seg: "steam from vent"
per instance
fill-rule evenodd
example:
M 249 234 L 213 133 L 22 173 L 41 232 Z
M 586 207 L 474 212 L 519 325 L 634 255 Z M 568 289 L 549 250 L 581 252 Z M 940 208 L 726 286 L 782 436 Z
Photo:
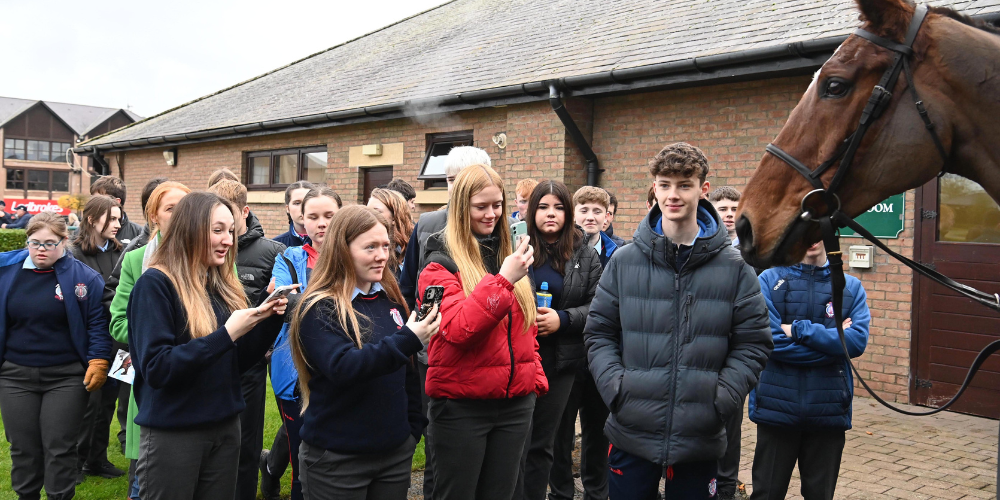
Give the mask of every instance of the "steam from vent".
M 442 99 L 424 99 L 416 101 L 408 101 L 403 110 L 404 115 L 422 126 L 443 128 L 460 127 L 465 124 L 456 113 L 445 110 L 441 105 Z

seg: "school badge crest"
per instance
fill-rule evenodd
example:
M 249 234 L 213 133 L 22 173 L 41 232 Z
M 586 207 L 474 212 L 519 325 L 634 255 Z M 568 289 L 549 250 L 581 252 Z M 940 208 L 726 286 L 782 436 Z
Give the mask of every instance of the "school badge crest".
M 826 314 L 827 318 L 834 318 L 834 310 L 832 302 L 829 302 L 826 306 Z
M 390 310 L 391 316 L 398 327 L 402 327 L 404 323 L 401 314 L 398 309 L 394 308 Z
M 63 294 L 61 290 L 61 287 L 58 283 L 55 288 L 55 298 L 60 301 L 61 301 L 65 300 Z
M 78 283 L 75 287 L 75 294 L 78 298 L 78 299 L 82 300 L 87 297 L 88 291 L 87 286 L 82 283 Z

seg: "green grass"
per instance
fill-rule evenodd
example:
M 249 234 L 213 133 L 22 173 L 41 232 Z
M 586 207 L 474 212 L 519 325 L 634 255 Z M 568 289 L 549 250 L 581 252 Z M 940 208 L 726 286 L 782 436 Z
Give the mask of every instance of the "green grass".
M 88 476 L 85 482 L 76 488 L 76 499 L 90 500 L 125 499 L 127 494 L 127 476 L 111 479 Z M 269 448 L 277 431 L 281 424 L 270 383 L 268 380 L 265 404 L 265 416 L 264 447 Z M 8 441 L 0 439 L 0 500 L 18 500 L 10 488 L 10 454 Z M 116 417 L 112 421 L 107 458 L 117 467 L 127 471 L 129 461 L 122 454 L 117 438 L 119 427 Z M 413 470 L 424 469 L 425 459 L 423 439 L 416 448 L 413 460 Z M 290 492 L 290 468 L 282 479 L 282 498 L 289 498 Z M 0 422 L 0 432 L 4 429 Z

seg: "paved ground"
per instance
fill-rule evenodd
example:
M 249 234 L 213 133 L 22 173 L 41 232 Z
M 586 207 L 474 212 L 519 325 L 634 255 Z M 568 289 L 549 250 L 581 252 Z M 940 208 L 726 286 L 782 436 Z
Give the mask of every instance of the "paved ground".
M 908 417 L 891 412 L 870 399 L 857 397 L 854 404 L 854 429 L 848 432 L 836 497 L 840 499 L 902 499 L 923 500 L 928 499 L 967 500 L 996 498 L 996 478 L 998 421 L 948 412 L 928 417 Z M 747 493 L 752 492 L 751 467 L 756 439 L 756 426 L 745 417 L 743 426 L 742 453 L 740 479 L 746 483 Z M 788 499 L 800 500 L 798 474 L 796 470 L 789 489 Z M 410 499 L 423 498 L 417 492 L 422 484 L 422 472 L 415 472 Z M 917 410 L 921 407 L 906 407 Z
M 996 499 L 996 479 L 998 422 L 994 420 L 947 412 L 928 417 L 907 417 L 886 409 L 871 399 L 855 397 L 853 427 L 847 434 L 836 498 L 866 499 L 870 498 L 931 499 Z M 752 490 L 750 471 L 756 439 L 755 425 L 746 418 L 743 427 L 743 440 L 740 479 L 746 482 L 748 492 Z M 796 470 L 789 491 L 788 499 L 801 499 Z M 920 407 L 906 407 L 915 410 L 926 410 Z

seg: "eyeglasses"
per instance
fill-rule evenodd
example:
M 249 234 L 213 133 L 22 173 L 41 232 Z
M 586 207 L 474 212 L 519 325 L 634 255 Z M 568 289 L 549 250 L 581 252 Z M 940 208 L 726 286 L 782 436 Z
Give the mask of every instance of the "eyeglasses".
M 63 240 L 53 243 L 54 242 L 41 242 L 34 240 L 27 240 L 27 247 L 35 250 L 39 249 L 43 247 L 47 250 L 52 250 L 56 248 Z

